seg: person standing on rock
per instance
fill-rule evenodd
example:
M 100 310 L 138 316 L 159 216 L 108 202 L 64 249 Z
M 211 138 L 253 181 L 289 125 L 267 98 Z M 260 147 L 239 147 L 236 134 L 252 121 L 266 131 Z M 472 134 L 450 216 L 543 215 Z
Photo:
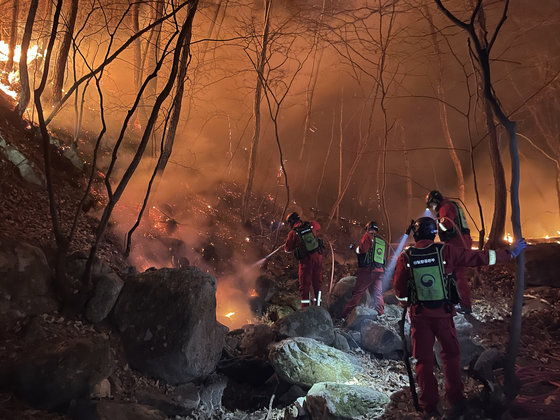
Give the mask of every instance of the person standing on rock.
M 433 347 L 436 338 L 441 346 L 446 397 L 451 406 L 451 412 L 460 413 L 464 407 L 463 384 L 461 379 L 460 358 L 460 350 L 453 318 L 456 314 L 454 305 L 459 297 L 452 276 L 453 271 L 458 267 L 470 267 L 492 265 L 498 262 L 506 262 L 518 256 L 527 245 L 523 239 L 518 240 L 510 250 L 488 250 L 478 251 L 441 243 L 433 243 L 437 230 L 436 221 L 429 217 L 422 217 L 414 222 L 412 228 L 415 244 L 402 252 L 397 261 L 393 282 L 396 295 L 401 301 L 405 301 L 410 310 L 411 332 L 413 355 L 416 360 L 416 373 L 418 384 L 421 390 L 419 401 L 421 408 L 430 415 L 439 415 L 437 407 L 439 401 L 438 384 L 433 371 L 434 360 Z
M 375 221 L 371 221 L 365 227 L 366 231 L 362 237 L 360 244 L 356 249 L 358 260 L 358 270 L 356 282 L 352 292 L 352 296 L 345 306 L 341 314 L 342 318 L 346 318 L 359 303 L 366 290 L 368 289 L 373 300 L 373 306 L 379 315 L 384 314 L 383 285 L 383 277 L 385 270 L 385 264 L 388 258 L 388 247 L 387 243 L 382 237 L 378 235 L 378 226 Z
M 284 246 L 285 252 L 292 252 L 299 262 L 299 287 L 301 299 L 301 307 L 307 307 L 311 304 L 320 306 L 321 302 L 322 272 L 322 243 L 321 239 L 317 237 L 317 232 L 320 228 L 319 223 L 315 221 L 303 222 L 297 213 L 293 212 L 287 217 L 286 221 L 289 225 L 291 229 L 289 233 Z M 310 293 L 313 288 L 313 295 Z
M 438 234 L 441 241 L 462 248 L 471 249 L 472 244 L 472 240 L 464 212 L 460 205 L 456 202 L 444 197 L 438 190 L 432 190 L 426 197 L 426 206 L 438 217 Z M 461 299 L 460 305 L 458 311 L 465 314 L 470 314 L 472 311 L 471 295 L 465 267 L 457 267 L 455 272 L 457 285 Z

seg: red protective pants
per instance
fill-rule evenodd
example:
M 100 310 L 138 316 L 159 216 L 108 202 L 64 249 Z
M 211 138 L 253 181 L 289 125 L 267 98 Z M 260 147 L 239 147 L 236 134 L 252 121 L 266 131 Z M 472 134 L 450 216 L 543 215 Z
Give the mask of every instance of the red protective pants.
M 301 307 L 308 307 L 312 301 L 310 298 L 310 291 L 312 286 L 316 300 L 321 289 L 322 283 L 322 254 L 316 252 L 307 256 L 299 262 L 299 287 L 301 299 Z
M 467 267 L 456 267 L 455 270 L 457 287 L 460 295 L 461 301 L 461 305 L 466 306 L 464 307 L 472 308 L 471 295 L 470 289 L 466 273 L 467 273 Z M 471 249 L 472 243 L 472 238 L 468 235 L 462 235 L 462 237 L 458 236 L 447 242 L 450 244 L 462 248 Z
M 343 309 L 341 316 L 345 318 L 359 303 L 364 292 L 369 289 L 369 291 L 374 303 L 374 307 L 378 314 L 384 314 L 383 286 L 382 284 L 384 272 L 380 271 L 373 271 L 368 267 L 359 267 L 356 282 L 352 292 L 352 296 Z
M 452 316 L 439 318 L 431 317 L 414 316 L 411 322 L 412 329 L 411 333 L 413 348 L 413 356 L 417 359 L 416 368 L 416 376 L 421 392 L 419 399 L 421 407 L 428 412 L 435 410 L 439 400 L 438 384 L 433 372 L 434 364 L 433 348 L 436 337 L 441 347 L 441 355 L 445 380 L 446 399 L 453 405 L 459 403 L 463 400 L 463 384 L 461 380 L 460 359 L 460 349 Z

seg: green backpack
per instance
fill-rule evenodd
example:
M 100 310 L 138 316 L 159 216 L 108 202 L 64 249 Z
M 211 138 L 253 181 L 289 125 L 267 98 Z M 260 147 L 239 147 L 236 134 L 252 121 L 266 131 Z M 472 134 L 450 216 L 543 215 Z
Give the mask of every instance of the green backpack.
M 365 259 L 366 266 L 375 267 L 383 267 L 385 263 L 386 242 L 382 239 L 376 236 L 374 236 L 372 245 L 366 254 Z
M 438 244 L 434 243 L 425 248 L 420 248 L 410 247 L 405 252 L 408 259 L 408 266 L 411 271 L 411 280 L 409 284 L 410 298 L 410 303 L 424 305 L 431 308 L 439 307 L 444 303 L 450 303 L 455 304 L 459 303 L 460 299 L 455 280 L 454 275 L 446 275 L 443 268 L 443 259 L 441 253 L 444 244 Z
M 303 222 L 301 226 L 294 228 L 303 245 L 297 248 L 295 252 L 297 259 L 301 259 L 307 255 L 312 254 L 320 248 L 320 242 L 315 235 L 311 226 L 308 222 Z

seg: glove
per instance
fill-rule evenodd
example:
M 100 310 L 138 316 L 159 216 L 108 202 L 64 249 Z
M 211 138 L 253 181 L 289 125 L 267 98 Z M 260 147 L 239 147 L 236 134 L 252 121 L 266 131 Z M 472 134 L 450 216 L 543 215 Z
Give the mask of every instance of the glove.
M 520 255 L 520 254 L 527 246 L 527 244 L 524 238 L 520 238 L 522 239 L 517 240 L 513 246 L 510 250 L 510 254 L 512 255 L 512 258 L 515 258 Z
M 405 235 L 409 235 L 414 228 L 415 221 L 416 220 L 412 219 L 409 226 L 407 228 L 405 233 L 407 234 Z

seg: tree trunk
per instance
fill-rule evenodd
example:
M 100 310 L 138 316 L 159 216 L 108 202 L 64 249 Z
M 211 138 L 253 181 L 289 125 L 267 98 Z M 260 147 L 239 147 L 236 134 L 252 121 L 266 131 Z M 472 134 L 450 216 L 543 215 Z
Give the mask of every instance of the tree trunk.
M 142 74 L 141 70 L 143 63 L 141 56 L 141 40 L 137 39 L 133 44 L 134 58 L 134 86 L 138 89 L 141 84 Z M 131 21 L 133 33 L 138 33 L 140 29 L 139 26 L 139 13 L 140 3 L 136 2 L 132 4 L 131 11 Z
M 264 69 L 266 64 L 267 50 L 269 39 L 270 13 L 272 6 L 272 0 L 265 0 L 265 9 L 263 34 L 261 40 L 261 50 L 260 55 L 257 60 L 256 70 L 257 74 L 257 80 L 254 98 L 254 105 L 253 109 L 255 120 L 254 130 L 250 150 L 248 169 L 248 174 L 246 186 L 244 192 L 241 212 L 241 216 L 244 223 L 248 221 L 248 206 L 250 197 L 252 192 L 254 176 L 256 164 L 258 147 L 260 136 L 260 128 L 261 120 L 260 110 L 262 95 L 262 91 L 264 75 Z
M 56 65 L 54 68 L 54 73 L 52 93 L 52 102 L 57 103 L 61 101 L 68 57 L 71 45 L 79 6 L 79 0 L 71 0 L 68 23 L 65 31 L 64 32 L 62 43 L 60 47 Z
M 483 99 L 487 129 L 489 133 L 489 152 L 490 160 L 493 172 L 494 184 L 494 209 L 491 227 L 486 246 L 491 249 L 497 249 L 503 242 L 505 230 L 507 195 L 507 190 L 506 186 L 505 173 L 498 144 L 497 128 L 494 123 L 492 109 L 490 103 L 486 98 L 481 98 Z
M 148 67 L 150 70 L 155 67 L 160 51 L 160 43 L 162 26 L 160 25 L 153 28 L 151 38 L 152 42 L 148 47 L 148 51 L 147 55 L 148 59 Z M 156 97 L 157 91 L 158 77 L 156 75 L 147 86 L 146 93 L 147 103 L 152 104 Z M 163 14 L 164 0 L 154 0 L 153 9 L 153 22 L 161 18 Z M 158 135 L 156 126 L 152 133 L 152 145 L 151 152 L 153 158 L 157 155 L 157 141 Z
M 8 46 L 9 50 L 8 55 L 8 60 L 7 60 L 4 68 L 5 72 L 9 73 L 13 70 L 14 62 L 15 48 L 17 44 L 18 32 L 18 18 L 19 10 L 18 6 L 19 0 L 13 0 L 12 9 L 12 19 L 10 29 L 10 36 Z
M 425 6 L 424 8 L 427 20 L 429 21 L 433 49 L 438 62 L 438 68 L 436 84 L 436 96 L 438 100 L 438 105 L 443 134 L 446 143 L 449 149 L 449 153 L 454 166 L 457 177 L 458 198 L 464 203 L 465 195 L 464 176 L 460 160 L 458 157 L 450 131 L 449 127 L 445 93 L 443 86 L 443 79 L 444 69 L 443 62 L 441 58 L 443 54 L 440 49 L 437 35 L 438 31 L 433 22 L 429 7 Z
M 340 125 L 339 132 L 339 168 L 338 191 L 338 195 L 336 203 L 334 207 L 332 207 L 336 209 L 336 214 L 337 224 L 339 223 L 340 213 L 340 205 L 342 194 L 342 185 L 343 163 L 343 120 L 344 98 L 344 90 L 342 87 L 341 92 L 341 96 L 340 117 L 339 121 Z M 332 220 L 332 214 L 329 220 Z
M 19 67 L 21 91 L 19 101 L 17 105 L 17 112 L 21 117 L 24 113 L 30 100 L 30 89 L 28 72 L 27 59 L 28 50 L 32 33 L 36 12 L 38 5 L 38 0 L 31 0 L 29 11 L 25 27 L 22 43 L 19 63 Z

